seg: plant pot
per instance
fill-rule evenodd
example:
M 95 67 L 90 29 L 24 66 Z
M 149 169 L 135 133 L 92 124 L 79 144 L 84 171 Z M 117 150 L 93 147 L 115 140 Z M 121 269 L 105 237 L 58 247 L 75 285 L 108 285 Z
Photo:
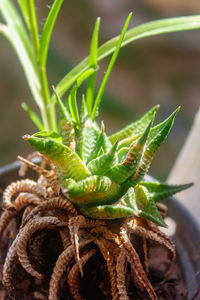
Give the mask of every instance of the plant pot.
M 178 260 L 179 265 L 188 293 L 187 299 L 190 300 L 196 292 L 197 288 L 200 284 L 200 256 L 199 258 L 200 250 L 200 226 L 193 217 L 175 198 L 171 197 L 170 199 L 165 200 L 168 207 L 169 232 L 170 231 L 174 233 L 170 236 L 176 245 Z M 18 174 L 18 170 L 21 162 L 15 162 L 8 165 L 0 168 L 0 189 L 4 189 L 8 184 L 19 179 Z M 26 177 L 34 178 L 34 171 L 29 170 Z M 200 296 L 196 296 L 198 297 L 194 299 L 200 299 Z

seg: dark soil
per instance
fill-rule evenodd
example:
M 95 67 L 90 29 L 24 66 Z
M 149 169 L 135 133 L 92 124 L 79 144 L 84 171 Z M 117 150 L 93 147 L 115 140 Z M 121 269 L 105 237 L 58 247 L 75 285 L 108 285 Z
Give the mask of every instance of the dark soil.
M 29 243 L 28 247 L 29 257 L 34 267 L 45 274 L 45 278 L 41 281 L 32 277 L 24 271 L 20 264 L 16 261 L 13 267 L 12 282 L 13 280 L 13 288 L 10 292 L 10 297 L 0 283 L 0 300 L 14 299 L 19 300 L 34 300 L 39 299 L 44 300 L 48 300 L 48 283 L 56 260 L 62 249 L 62 244 L 59 236 L 55 230 L 46 230 L 41 232 L 39 231 L 35 233 Z M 149 254 L 149 278 L 155 290 L 159 300 L 181 300 L 186 299 L 186 290 L 181 275 L 181 271 L 177 263 L 169 260 L 167 251 L 164 248 L 151 243 Z M 80 277 L 80 291 L 84 299 L 90 300 L 94 299 L 99 300 L 105 299 L 107 300 L 111 299 L 110 292 L 109 276 L 103 259 L 100 253 L 97 251 L 84 268 L 84 277 Z M 0 275 L 1 277 L 4 261 L 6 256 L 7 250 L 16 234 L 18 225 L 13 220 L 5 231 L 0 242 Z M 126 279 L 128 294 L 130 299 L 145 300 L 149 299 L 148 295 L 144 292 L 137 292 L 131 279 L 131 276 L 128 275 Z M 58 296 L 58 300 L 69 300 L 74 299 L 70 294 L 66 278 L 67 274 L 66 273 L 60 282 L 60 289 Z M 90 245 L 82 251 L 88 251 Z

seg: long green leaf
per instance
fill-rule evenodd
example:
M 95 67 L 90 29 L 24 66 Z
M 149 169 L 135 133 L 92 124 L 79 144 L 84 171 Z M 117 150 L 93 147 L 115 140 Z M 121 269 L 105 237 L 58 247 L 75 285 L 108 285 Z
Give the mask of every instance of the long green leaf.
M 33 48 L 24 26 L 19 15 L 14 6 L 10 0 L 0 0 L 0 13 L 7 24 L 8 25 L 0 24 L 0 31 L 8 40 L 13 47 L 20 61 L 26 77 L 28 83 L 33 96 L 36 102 L 41 110 L 43 106 L 43 102 L 41 97 L 40 86 L 39 78 L 35 59 L 33 54 L 34 54 Z
M 92 37 L 90 49 L 89 62 L 90 67 L 97 69 L 97 62 L 98 52 L 97 54 L 98 48 L 98 39 L 100 23 L 100 18 L 97 18 L 95 25 L 94 30 Z M 92 106 L 95 88 L 96 76 L 96 72 L 90 76 L 88 80 L 88 83 L 86 97 L 86 104 L 89 114 L 91 114 L 92 110 Z
M 44 127 L 38 115 L 24 102 L 21 105 L 22 107 L 26 112 L 30 118 L 39 130 L 42 131 L 44 130 Z
M 18 36 L 13 32 L 11 28 L 10 29 L 7 25 L 1 24 L 0 25 L 0 33 L 1 33 L 8 39 L 10 43 L 13 47 L 20 61 L 25 74 L 25 76 L 29 85 L 30 89 L 35 100 L 40 109 L 43 107 L 43 102 L 41 96 L 40 89 L 40 85 L 37 74 L 35 70 L 35 68 L 33 64 L 29 58 L 22 42 Z
M 33 63 L 34 62 L 33 49 L 29 38 L 24 25 L 19 14 L 16 9 L 12 2 L 9 0 L 1 0 L 0 3 L 0 13 L 8 26 L 12 32 L 12 36 L 14 36 L 19 40 L 21 41 L 26 52 L 26 57 L 27 55 L 32 62 Z
M 132 13 L 131 12 L 127 18 L 121 33 L 119 38 L 117 42 L 115 50 L 112 56 L 110 61 L 106 72 L 101 85 L 98 92 L 94 105 L 93 109 L 92 110 L 91 119 L 94 120 L 98 114 L 100 104 L 103 94 L 105 87 L 114 65 L 118 55 L 123 39 L 128 26 L 132 15 Z
M 37 54 L 40 46 L 39 41 L 38 28 L 37 24 L 37 20 L 35 10 L 35 4 L 34 0 L 18 0 L 19 5 L 21 9 L 22 14 L 24 18 L 24 20 L 27 26 L 31 36 L 35 50 L 36 56 Z
M 36 55 L 37 57 L 38 53 L 40 46 L 38 30 L 37 21 L 35 10 L 35 4 L 34 0 L 26 0 L 27 2 L 27 6 L 29 17 L 30 23 L 30 27 L 29 29 L 33 43 L 35 50 Z
M 74 121 L 76 124 L 80 124 L 80 120 L 78 110 L 76 98 L 77 91 L 78 89 L 85 79 L 86 79 L 97 70 L 93 69 L 95 68 L 90 68 L 82 74 L 80 76 L 77 80 L 75 84 L 70 92 L 69 97 L 68 95 L 68 100 L 70 112 Z
M 24 18 L 24 20 L 29 30 L 31 27 L 31 25 L 29 17 L 27 2 L 27 0 L 18 0 L 18 3 L 20 7 L 22 14 Z
M 45 67 L 46 65 L 47 56 L 48 52 L 49 45 L 52 32 L 58 14 L 61 6 L 63 2 L 63 0 L 55 0 L 51 9 L 48 16 L 43 29 L 42 34 L 40 41 L 39 61 L 39 63 L 41 67 Z
M 189 16 L 173 18 L 158 20 L 139 25 L 127 31 L 124 38 L 122 43 L 122 47 L 132 42 L 145 37 L 151 36 L 173 32 L 200 29 L 200 15 L 195 15 L 193 16 Z M 87 57 L 75 67 L 58 83 L 56 88 L 60 96 L 64 95 L 69 88 L 76 80 L 80 75 L 83 72 L 89 67 L 89 57 Z M 107 42 L 102 45 L 98 50 L 98 62 L 109 55 L 114 52 L 119 36 L 113 38 Z

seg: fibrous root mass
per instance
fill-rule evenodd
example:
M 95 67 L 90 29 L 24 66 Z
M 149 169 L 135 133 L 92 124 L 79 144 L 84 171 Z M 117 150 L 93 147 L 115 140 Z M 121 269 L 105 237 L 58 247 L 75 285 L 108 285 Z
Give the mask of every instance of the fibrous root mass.
M 104 291 L 105 299 L 130 299 L 128 295 L 127 273 L 131 274 L 131 284 L 141 291 L 146 290 L 152 300 L 158 299 L 148 278 L 148 239 L 166 247 L 172 259 L 175 259 L 175 247 L 169 238 L 151 221 L 135 216 L 118 220 L 109 221 L 89 219 L 80 214 L 75 208 L 62 194 L 54 168 L 51 162 L 45 161 L 49 168 L 31 163 L 32 158 L 41 154 L 35 153 L 26 159 L 18 158 L 23 161 L 23 166 L 20 171 L 20 175 L 25 175 L 27 166 L 38 173 L 38 181 L 24 179 L 10 184 L 5 190 L 3 196 L 3 211 L 0 218 L 0 234 L 2 238 L 9 233 L 11 243 L 6 255 L 3 269 L 2 282 L 8 293 L 17 300 L 17 287 L 14 283 L 17 270 L 22 267 L 24 272 L 23 282 L 34 280 L 38 290 L 32 291 L 32 299 L 47 299 L 51 300 L 62 299 L 83 299 L 87 298 L 80 283 L 87 275 L 87 281 L 90 275 L 86 274 L 86 267 L 92 259 L 97 262 L 99 257 L 106 269 L 109 294 Z M 53 242 L 49 233 L 54 232 L 55 241 L 53 259 L 52 263 L 49 244 Z M 95 280 L 95 272 L 98 273 L 98 263 L 92 272 L 91 280 Z M 158 204 L 159 213 L 164 214 L 164 208 Z M 99 282 L 99 290 L 104 289 Z M 11 225 L 14 221 L 15 231 Z

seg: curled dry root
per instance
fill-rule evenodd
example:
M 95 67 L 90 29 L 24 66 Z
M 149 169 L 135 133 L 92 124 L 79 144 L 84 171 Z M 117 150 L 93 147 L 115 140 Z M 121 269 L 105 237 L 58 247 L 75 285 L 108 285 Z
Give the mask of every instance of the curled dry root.
M 13 267 L 16 262 L 21 264 L 25 271 L 38 280 L 46 280 L 45 274 L 39 273 L 31 261 L 29 243 L 38 233 L 40 239 L 47 236 L 45 230 L 53 229 L 60 237 L 62 248 L 58 254 L 51 274 L 49 286 L 49 300 L 57 300 L 61 280 L 65 279 L 71 293 L 76 300 L 82 299 L 80 287 L 80 274 L 84 276 L 83 268 L 94 254 L 100 252 L 107 268 L 108 274 L 110 281 L 110 294 L 113 300 L 117 300 L 128 299 L 126 283 L 126 273 L 130 270 L 132 280 L 135 286 L 140 290 L 146 290 L 152 300 L 156 300 L 157 297 L 147 277 L 148 271 L 147 248 L 147 240 L 153 241 L 165 247 L 173 259 L 175 258 L 175 247 L 169 238 L 162 232 L 158 228 L 155 224 L 140 217 L 133 217 L 127 218 L 119 222 L 92 220 L 80 215 L 71 203 L 61 194 L 60 187 L 53 165 L 50 161 L 45 160 L 49 167 L 49 170 L 41 166 L 36 165 L 29 160 L 37 156 L 42 157 L 36 152 L 25 159 L 18 157 L 24 164 L 20 170 L 20 174 L 24 176 L 28 166 L 38 173 L 39 177 L 37 181 L 27 179 L 15 182 L 9 185 L 5 190 L 3 196 L 3 211 L 0 218 L 0 236 L 8 225 L 11 219 L 21 217 L 21 224 L 18 230 L 18 234 L 8 250 L 3 269 L 3 283 L 8 291 L 13 290 Z M 131 241 L 131 235 L 135 235 L 139 241 L 141 251 L 137 253 Z M 164 217 L 166 213 L 165 206 L 157 204 L 158 208 Z M 33 292 L 41 294 L 38 290 Z

